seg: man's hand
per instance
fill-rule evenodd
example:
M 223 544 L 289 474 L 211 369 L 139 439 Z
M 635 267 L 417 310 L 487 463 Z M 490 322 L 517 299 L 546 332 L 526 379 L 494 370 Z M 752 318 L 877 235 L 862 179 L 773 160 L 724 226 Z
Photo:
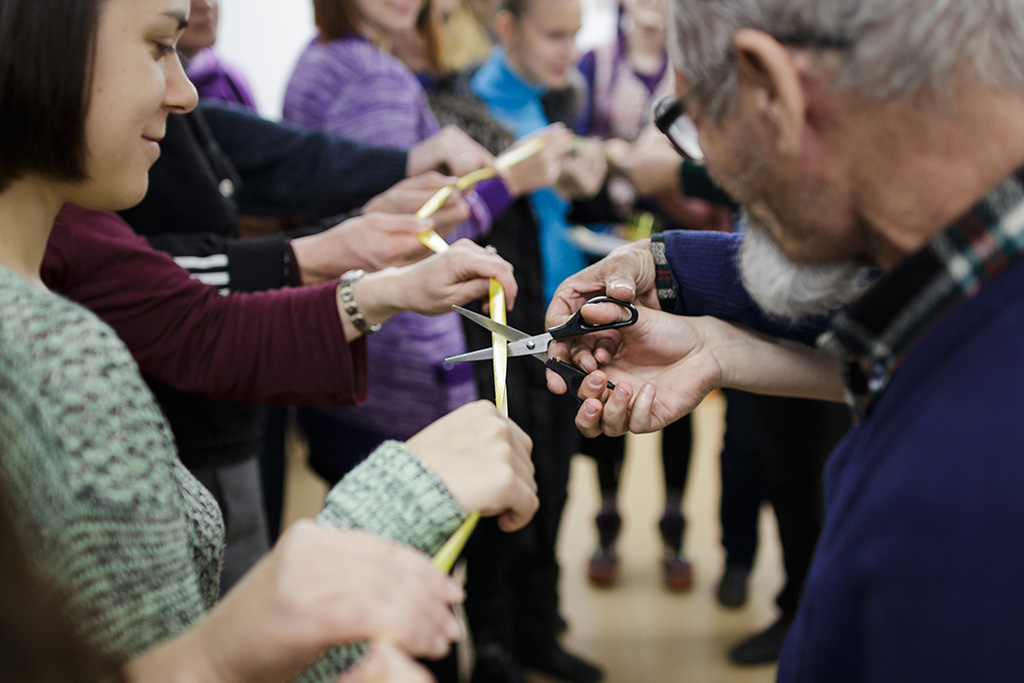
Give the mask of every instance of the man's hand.
M 600 370 L 595 369 L 584 381 L 579 396 L 585 400 L 577 414 L 576 425 L 585 436 L 592 437 L 602 433 L 616 437 L 627 432 L 644 433 L 658 430 L 692 411 L 711 390 L 721 386 L 722 369 L 706 337 L 709 332 L 710 319 L 688 318 L 640 307 L 638 322 L 632 326 L 595 335 L 585 335 L 570 343 L 569 356 L 576 365 L 593 362 L 597 343 L 611 357 Z M 582 307 L 584 318 L 590 324 L 604 324 L 618 320 L 622 310 L 613 304 L 589 304 Z M 548 372 L 548 386 L 555 393 L 564 393 L 567 387 L 558 375 Z M 606 388 L 609 380 L 616 385 L 614 391 Z
M 486 149 L 455 126 L 447 126 L 439 132 L 412 148 L 408 156 L 406 175 L 410 177 L 434 170 L 449 173 L 456 176 L 462 176 L 481 168 L 494 166 L 495 159 Z
M 410 215 L 394 215 L 379 213 L 371 213 L 349 219 L 324 232 L 292 240 L 291 244 L 304 285 L 314 284 L 338 277 L 345 272 L 357 268 L 372 272 L 393 266 L 403 266 L 421 261 L 432 253 L 417 239 L 419 234 L 434 227 L 433 220 L 422 221 Z
M 499 516 L 498 524 L 505 531 L 513 531 L 521 528 L 529 522 L 539 505 L 534 478 L 534 468 L 530 457 L 532 442 L 525 432 L 509 419 L 500 415 L 494 405 L 486 401 L 478 401 L 462 407 L 435 422 L 408 440 L 406 444 L 444 483 L 460 506 L 468 512 L 478 511 L 485 516 Z
M 578 365 L 595 360 L 594 344 L 603 344 L 610 357 L 600 370 L 593 371 L 584 381 L 579 396 L 585 400 L 577 414 L 576 425 L 585 436 L 645 433 L 659 430 L 692 411 L 709 392 L 717 388 L 728 387 L 766 394 L 841 401 L 845 398 L 839 361 L 823 351 L 792 341 L 769 337 L 711 317 L 685 317 L 640 307 L 637 324 L 605 333 L 578 337 L 569 348 L 569 357 Z M 582 308 L 585 321 L 597 325 L 617 320 L 622 311 L 613 304 L 588 304 Z M 565 393 L 566 386 L 559 376 L 548 372 L 548 386 L 555 393 Z M 613 391 L 607 388 L 608 380 L 617 385 Z
M 570 199 L 583 199 L 593 197 L 601 190 L 608 172 L 608 165 L 605 157 L 603 141 L 595 138 L 578 138 L 574 141 L 571 153 L 563 158 L 562 174 L 557 183 L 558 190 L 564 196 Z
M 413 215 L 442 187 L 455 184 L 457 178 L 431 171 L 401 181 L 385 192 L 375 197 L 365 204 L 363 208 L 365 213 L 377 212 L 381 213 Z M 431 218 L 435 223 L 434 230 L 443 236 L 470 217 L 470 209 L 459 192 L 455 191 Z
M 548 330 L 567 321 L 589 300 L 598 296 L 608 296 L 643 307 L 660 309 L 655 288 L 655 266 L 650 250 L 650 240 L 641 240 L 617 248 L 603 259 L 563 281 L 556 291 L 547 311 L 545 325 Z M 597 342 L 591 353 L 581 355 L 577 364 L 590 373 L 611 359 L 611 347 L 603 335 L 586 335 L 590 341 Z M 565 360 L 570 357 L 569 343 L 555 341 L 549 346 L 548 353 L 553 357 Z M 555 374 L 548 372 L 549 378 Z

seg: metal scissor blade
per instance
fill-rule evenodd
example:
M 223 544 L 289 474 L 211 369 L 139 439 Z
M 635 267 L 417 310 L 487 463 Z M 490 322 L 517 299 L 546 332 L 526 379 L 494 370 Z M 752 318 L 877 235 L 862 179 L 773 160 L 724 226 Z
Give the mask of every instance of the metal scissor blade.
M 530 335 L 519 330 L 497 322 L 487 317 L 457 305 L 451 306 L 456 312 L 493 333 L 511 341 L 515 341 L 528 338 Z
M 540 335 L 531 336 L 518 340 L 511 340 L 508 346 L 508 351 L 509 357 L 515 357 L 527 355 L 536 355 L 543 360 L 547 360 L 547 348 L 552 338 L 551 333 L 545 333 Z
M 444 362 L 449 363 L 454 363 L 476 361 L 489 360 L 493 359 L 493 348 L 487 348 L 474 351 L 472 351 L 450 356 L 444 358 Z
M 453 363 L 488 360 L 493 359 L 493 348 L 487 348 L 446 357 L 444 361 L 448 363 Z M 547 353 L 533 353 L 532 356 L 544 364 L 548 358 Z M 513 357 L 511 353 L 509 357 Z

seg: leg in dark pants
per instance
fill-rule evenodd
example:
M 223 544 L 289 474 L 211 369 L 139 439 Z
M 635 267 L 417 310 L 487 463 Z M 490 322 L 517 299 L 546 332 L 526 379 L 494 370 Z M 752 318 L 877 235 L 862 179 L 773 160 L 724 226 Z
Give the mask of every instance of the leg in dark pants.
M 682 511 L 682 499 L 688 476 L 692 446 L 692 423 L 689 414 L 662 430 L 662 461 L 665 485 L 665 510 L 658 525 L 665 548 L 663 567 L 666 584 L 671 590 L 683 591 L 692 587 L 692 568 L 683 551 L 683 540 L 686 524 Z M 601 507 L 595 519 L 598 533 L 598 546 L 592 555 L 588 565 L 588 577 L 592 584 L 599 586 L 611 586 L 616 580 L 619 561 L 615 547 L 621 526 L 621 518 L 617 501 L 625 450 L 625 437 L 602 436 L 582 440 L 580 450 L 595 460 L 601 496 Z
M 724 571 L 717 587 L 717 599 L 724 607 L 737 608 L 745 604 L 747 597 L 747 583 L 758 545 L 758 524 L 763 495 L 759 465 L 755 399 L 751 394 L 733 390 L 724 390 L 726 401 L 726 428 L 720 460 L 721 482 L 720 518 L 722 534 L 722 543 L 726 554 Z
M 559 568 L 556 556 L 557 533 L 566 499 L 570 461 L 579 440 L 573 420 L 577 406 L 570 398 L 553 395 L 547 390 L 541 365 L 520 363 L 509 365 L 508 388 L 510 415 L 534 440 L 533 454 L 540 505 L 537 515 L 523 530 L 510 534 L 503 534 L 492 520 L 482 520 L 467 548 L 468 570 L 466 609 L 477 654 L 473 677 L 474 683 L 520 683 L 524 681 L 523 666 L 529 666 L 570 681 L 595 681 L 600 679 L 601 671 L 562 650 L 557 641 Z
M 766 493 L 776 513 L 786 572 L 786 583 L 776 600 L 782 615 L 771 626 L 730 650 L 730 660 L 740 664 L 755 664 L 777 660 L 799 601 L 823 522 L 823 470 L 829 455 L 848 430 L 851 423 L 848 409 L 842 404 L 778 397 L 757 397 L 757 423 L 760 436 L 759 459 Z

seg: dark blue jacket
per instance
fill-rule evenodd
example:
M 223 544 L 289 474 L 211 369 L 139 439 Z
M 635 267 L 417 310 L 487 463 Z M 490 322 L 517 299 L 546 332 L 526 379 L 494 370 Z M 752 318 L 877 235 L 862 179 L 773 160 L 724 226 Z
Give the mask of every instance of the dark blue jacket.
M 912 351 L 868 416 L 856 426 L 831 457 L 826 473 L 826 519 L 798 612 L 780 660 L 779 680 L 784 683 L 812 683 L 938 681 L 1024 681 L 1024 542 L 1024 262 L 1018 261 L 937 324 Z M 733 254 L 737 237 L 685 233 L 666 239 L 668 259 L 680 283 L 680 306 L 691 314 L 711 313 L 765 330 L 765 321 L 739 286 Z

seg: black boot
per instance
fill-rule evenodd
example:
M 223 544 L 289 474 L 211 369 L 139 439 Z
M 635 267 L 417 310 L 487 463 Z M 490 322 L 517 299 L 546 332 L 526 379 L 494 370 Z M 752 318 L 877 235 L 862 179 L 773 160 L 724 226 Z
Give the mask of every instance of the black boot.
M 520 648 L 522 665 L 570 683 L 597 683 L 603 679 L 603 671 L 598 667 L 575 655 L 568 652 L 553 638 L 531 639 L 522 643 Z
M 504 646 L 498 643 L 486 643 L 476 648 L 474 665 L 469 683 L 527 683 L 526 678 L 521 666 L 513 654 Z
M 741 608 L 748 600 L 748 590 L 749 568 L 741 565 L 726 565 L 717 587 L 716 596 L 718 601 L 722 606 L 733 609 Z
M 792 623 L 792 618 L 786 615 L 782 615 L 772 624 L 764 630 L 751 636 L 731 649 L 728 656 L 732 663 L 740 665 L 752 665 L 773 663 L 777 661 Z

